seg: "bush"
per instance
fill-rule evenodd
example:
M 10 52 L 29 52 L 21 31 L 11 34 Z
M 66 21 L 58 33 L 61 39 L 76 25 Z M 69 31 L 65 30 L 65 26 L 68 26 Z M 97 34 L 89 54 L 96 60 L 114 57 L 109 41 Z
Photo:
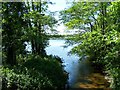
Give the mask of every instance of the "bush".
M 13 68 L 6 66 L 8 67 L 2 67 L 0 71 L 1 71 L 2 76 L 3 80 L 3 90 L 15 90 L 17 89 L 24 90 L 22 89 L 27 90 L 25 89 L 36 90 L 40 89 L 42 90 L 46 90 L 46 88 L 48 88 L 54 90 L 58 89 L 59 88 L 63 89 L 65 85 L 67 82 L 67 78 L 68 78 L 67 74 L 63 69 L 62 63 L 58 61 L 60 60 L 60 58 L 51 56 L 47 56 L 43 58 L 42 58 L 38 56 L 30 56 L 26 62 L 25 62 L 21 65 L 16 66 Z
M 78 54 L 81 58 L 85 56 L 88 56 L 90 61 L 91 61 L 94 66 L 98 71 L 103 70 L 105 70 L 109 72 L 109 76 L 113 78 L 113 83 L 111 83 L 111 87 L 116 89 L 116 90 L 120 89 L 120 60 L 119 61 L 120 57 L 120 33 L 115 30 L 111 30 L 111 31 L 105 33 L 105 35 L 103 35 L 98 31 L 87 32 L 81 36 L 77 37 L 80 38 L 81 42 L 78 46 L 74 47 L 71 52 L 72 53 Z

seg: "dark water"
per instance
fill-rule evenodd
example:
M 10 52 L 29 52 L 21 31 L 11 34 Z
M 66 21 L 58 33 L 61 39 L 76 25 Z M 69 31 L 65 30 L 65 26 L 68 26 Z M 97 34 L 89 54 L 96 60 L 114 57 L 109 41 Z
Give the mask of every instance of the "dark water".
M 109 84 L 110 83 L 106 83 L 108 82 L 104 79 L 104 76 L 99 73 L 94 73 L 94 71 L 89 62 L 85 57 L 82 61 L 80 61 L 78 56 L 74 55 L 68 55 L 68 53 L 75 45 L 67 47 L 68 48 L 64 48 L 65 44 L 65 40 L 60 39 L 56 39 L 56 40 L 51 39 L 50 41 L 49 39 L 49 45 L 46 49 L 46 53 L 49 55 L 56 55 L 63 59 L 63 65 L 65 66 L 64 68 L 69 74 L 68 85 L 69 83 L 70 89 L 72 88 L 104 88 L 102 87 L 107 88 Z M 31 51 L 31 46 L 28 42 L 27 45 L 26 49 L 29 51 Z M 89 90 L 94 90 L 95 89 L 91 89 Z M 86 89 L 88 90 L 90 89 Z
M 88 61 L 86 60 L 80 61 L 78 56 L 74 55 L 68 55 L 68 53 L 72 48 L 74 46 L 70 46 L 66 48 L 62 47 L 65 45 L 65 40 L 49 40 L 49 47 L 46 48 L 46 51 L 48 55 L 53 54 L 51 55 L 56 55 L 63 59 L 63 65 L 65 65 L 64 69 L 69 73 L 69 79 L 68 81 L 70 86 L 73 86 L 76 82 L 77 84 L 78 80 L 82 82 L 85 82 L 82 78 L 90 73 L 91 69 L 91 68 Z

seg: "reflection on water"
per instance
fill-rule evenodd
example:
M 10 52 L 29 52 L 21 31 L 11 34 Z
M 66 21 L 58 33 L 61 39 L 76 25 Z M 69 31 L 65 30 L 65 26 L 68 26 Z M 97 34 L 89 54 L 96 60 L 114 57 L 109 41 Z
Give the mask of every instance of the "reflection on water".
M 84 59 L 81 61 L 80 61 L 78 56 L 74 55 L 68 55 L 68 53 L 72 48 L 74 46 L 70 46 L 66 48 L 62 47 L 65 46 L 65 40 L 60 40 L 56 39 L 58 40 L 49 40 L 49 45 L 46 49 L 46 52 L 49 56 L 50 54 L 60 56 L 58 57 L 62 58 L 63 62 L 64 67 L 65 65 L 64 69 L 69 73 L 69 79 L 68 81 L 71 88 L 106 88 L 109 86 L 109 82 L 108 84 L 107 80 L 104 79 L 104 76 L 99 73 L 92 73 L 93 71 L 92 67 L 90 65 L 89 61 L 85 59 Z M 31 51 L 31 46 L 28 42 L 27 45 L 26 49 L 29 51 Z M 106 90 L 110 90 L 112 89 L 108 89 Z M 89 89 L 91 90 L 93 89 Z
M 62 47 L 65 45 L 65 40 L 49 40 L 49 42 L 50 46 L 46 48 L 46 51 L 48 55 L 53 54 L 51 55 L 56 55 L 63 59 L 63 65 L 65 65 L 65 69 L 69 74 L 69 79 L 68 81 L 71 87 L 73 85 L 77 82 L 78 78 L 78 77 L 82 77 L 89 74 L 90 72 L 89 73 L 90 69 L 89 71 L 90 68 L 88 62 L 84 60 L 85 61 L 79 61 L 79 57 L 75 55 L 68 55 L 68 53 L 72 48 L 72 46 L 70 46 L 66 48 Z M 82 78 L 81 80 L 83 80 Z

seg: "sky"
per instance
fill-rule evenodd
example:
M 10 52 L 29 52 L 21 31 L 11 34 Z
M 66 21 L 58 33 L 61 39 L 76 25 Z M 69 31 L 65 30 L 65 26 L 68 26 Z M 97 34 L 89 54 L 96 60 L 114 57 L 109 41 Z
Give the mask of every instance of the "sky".
M 49 5 L 49 6 L 48 10 L 53 11 L 51 12 L 58 11 L 64 10 L 64 9 L 69 7 L 70 5 L 71 4 L 67 4 L 67 0 L 50 0 L 54 3 L 56 4 L 53 5 Z M 61 34 L 64 33 L 64 30 L 67 28 L 62 24 L 61 24 L 56 28 L 54 29 L 57 29 Z M 56 19 L 59 19 L 58 12 L 55 16 Z M 71 1 L 72 1 L 73 0 L 71 0 Z
M 50 0 L 54 3 L 56 4 L 52 5 L 49 5 L 49 9 L 52 11 L 57 11 L 64 10 L 65 7 L 67 7 L 66 2 L 66 0 Z

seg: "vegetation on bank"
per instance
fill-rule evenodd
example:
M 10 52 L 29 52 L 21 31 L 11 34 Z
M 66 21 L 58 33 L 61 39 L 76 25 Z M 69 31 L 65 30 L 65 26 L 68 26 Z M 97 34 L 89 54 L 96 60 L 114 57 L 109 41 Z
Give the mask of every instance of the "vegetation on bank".
M 11 2 L 6 2 L 2 3 L 2 8 L 1 12 L 2 20 L 2 51 L 3 65 L 0 69 L 0 73 L 2 74 L 3 81 L 3 85 L 2 89 L 11 90 L 22 89 L 20 90 L 27 89 L 39 89 L 46 90 L 47 87 L 53 90 L 57 90 L 59 88 L 63 89 L 67 81 L 68 75 L 63 69 L 60 58 L 46 55 L 45 48 L 49 44 L 48 41 L 50 37 L 46 33 L 46 29 L 51 29 L 51 31 L 57 22 L 57 21 L 54 17 L 54 13 L 48 11 L 48 4 L 54 4 L 48 1 L 38 2 L 32 2 L 28 0 L 28 2 L 17 2 L 19 3 Z M 67 41 L 71 44 L 78 43 L 72 50 L 71 53 L 77 54 L 81 57 L 88 56 L 90 59 L 90 61 L 101 68 L 102 67 L 112 79 L 111 85 L 110 87 L 116 89 L 114 90 L 119 90 L 120 88 L 120 50 L 120 0 L 117 2 L 73 2 L 70 8 L 67 9 L 60 12 L 61 14 L 60 16 L 66 26 L 71 29 L 82 29 L 87 31 L 83 33 L 70 36 L 70 40 Z M 32 49 L 30 55 L 26 49 L 26 42 L 30 42 Z M 60 38 L 65 36 L 59 36 Z M 58 37 L 58 36 L 53 36 L 52 37 Z
M 73 35 L 46 35 L 50 38 L 55 39 L 61 39 L 59 38 L 63 39 L 66 39 L 70 37 L 73 37 Z
M 35 90 L 39 89 L 44 90 L 48 89 L 53 90 L 63 89 L 64 90 L 65 86 L 67 83 L 68 76 L 66 72 L 64 70 L 62 65 L 61 60 L 59 57 L 47 56 L 43 58 L 42 58 L 39 56 L 29 55 L 28 58 L 20 58 L 24 60 L 24 62 L 22 64 L 14 66 L 15 67 L 8 66 L 4 66 L 0 68 L 0 72 L 2 76 L 2 90 L 18 90 L 16 89 L 25 90 L 33 89 Z
M 53 27 L 57 22 L 52 13 L 48 11 L 48 4 L 52 4 L 52 2 L 47 1 L 37 2 L 33 2 L 28 0 L 28 2 L 6 2 L 2 3 L 2 8 L 1 12 L 2 18 L 2 55 L 3 65 L 0 69 L 0 73 L 2 76 L 2 90 L 44 90 L 48 89 L 55 90 L 62 89 L 64 88 L 66 83 L 67 83 L 68 76 L 66 72 L 64 70 L 62 64 L 61 59 L 57 57 L 49 56 L 46 54 L 45 47 L 47 47 L 49 38 L 46 34 L 46 28 L 52 29 Z M 30 44 L 32 49 L 30 54 L 27 48 L 28 43 Z
M 88 57 L 89 57 L 91 62 L 98 66 L 97 70 L 102 69 L 110 76 L 108 77 L 112 78 L 112 79 L 110 87 L 116 90 L 119 90 L 120 88 L 120 18 L 119 20 L 120 14 L 120 0 L 117 1 L 119 2 L 73 2 L 72 6 L 69 8 L 65 10 L 61 11 L 61 18 L 63 19 L 63 23 L 69 28 L 76 29 L 84 29 L 88 32 L 83 33 L 83 35 L 78 34 L 73 37 L 69 37 L 71 38 L 69 39 L 73 41 L 69 43 L 78 43 L 78 45 L 72 49 L 71 53 L 73 53 L 77 54 L 81 57 L 87 56 Z
M 46 35 L 50 38 L 54 38 L 52 39 L 56 38 L 54 39 L 59 38 L 65 38 L 67 36 L 65 35 L 57 35 L 53 34 L 55 35 Z

